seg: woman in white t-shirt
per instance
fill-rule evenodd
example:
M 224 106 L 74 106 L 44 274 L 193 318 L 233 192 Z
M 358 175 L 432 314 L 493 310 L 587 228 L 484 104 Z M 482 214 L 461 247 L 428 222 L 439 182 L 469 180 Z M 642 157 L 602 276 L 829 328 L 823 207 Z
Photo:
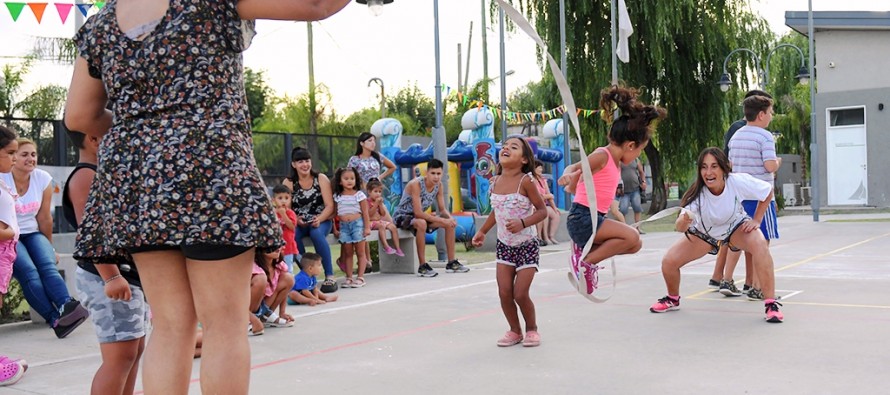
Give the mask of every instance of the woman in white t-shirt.
M 773 196 L 772 185 L 746 174 L 731 173 L 731 166 L 727 157 L 720 148 L 710 147 L 702 151 L 697 162 L 699 171 L 695 183 L 684 195 L 681 202 L 683 209 L 676 222 L 676 231 L 684 233 L 684 237 L 680 239 L 671 247 L 662 260 L 662 270 L 668 292 L 667 296 L 658 300 L 649 310 L 655 314 L 679 309 L 680 267 L 707 254 L 716 254 L 720 246 L 725 244 L 732 250 L 744 250 L 752 254 L 755 271 L 762 282 L 767 322 L 779 323 L 784 319 L 779 309 L 780 304 L 776 301 L 772 258 L 766 241 L 759 229 L 760 223 Z M 753 219 L 748 216 L 740 203 L 744 200 L 755 200 L 759 202 Z
M 53 220 L 50 212 L 53 189 L 52 178 L 47 172 L 37 168 L 37 157 L 36 144 L 31 140 L 19 137 L 16 161 L 11 172 L 0 174 L 5 183 L 14 188 L 18 196 L 15 202 L 15 206 L 20 234 L 16 250 L 17 255 L 13 268 L 13 276 L 21 284 L 25 298 L 31 308 L 37 311 L 55 331 L 57 337 L 63 338 L 69 334 L 88 317 L 88 312 L 77 300 L 71 297 L 56 265 L 58 258 L 51 242 Z

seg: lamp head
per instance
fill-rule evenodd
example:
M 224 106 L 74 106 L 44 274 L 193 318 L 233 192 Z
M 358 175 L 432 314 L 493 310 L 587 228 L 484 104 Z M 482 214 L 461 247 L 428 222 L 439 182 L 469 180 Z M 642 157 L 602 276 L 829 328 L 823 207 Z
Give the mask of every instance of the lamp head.
M 722 92 L 727 92 L 731 86 L 732 82 L 728 73 L 723 73 L 721 76 L 719 82 L 718 80 L 718 85 L 720 85 L 720 88 Z
M 809 84 L 810 76 L 808 69 L 804 66 L 802 66 L 799 70 L 799 72 L 797 76 L 795 76 L 799 83 L 803 85 L 807 85 Z
M 383 5 L 391 3 L 395 0 L 356 0 L 356 2 L 360 4 L 367 4 L 372 15 L 377 16 L 381 15 L 383 11 Z

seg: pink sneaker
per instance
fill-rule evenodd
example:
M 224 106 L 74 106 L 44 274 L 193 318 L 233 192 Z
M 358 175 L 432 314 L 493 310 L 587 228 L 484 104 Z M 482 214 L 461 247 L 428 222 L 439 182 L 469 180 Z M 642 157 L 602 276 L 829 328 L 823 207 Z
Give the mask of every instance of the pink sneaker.
M 669 296 L 665 296 L 657 301 L 657 302 L 650 307 L 650 312 L 657 313 L 661 313 L 669 311 L 678 310 L 680 305 L 679 298 L 675 299 Z
M 12 362 L 18 362 L 23 368 L 25 372 L 27 371 L 29 366 L 26 360 L 22 359 L 15 360 L 3 355 L 0 355 L 0 365 Z
M 502 338 L 497 341 L 497 346 L 502 347 L 507 347 L 515 345 L 520 343 L 523 339 L 522 335 L 516 333 L 511 331 L 507 331 L 503 338 Z
M 24 373 L 24 367 L 17 361 L 8 360 L 5 362 L 0 364 L 0 386 L 6 386 L 11 385 L 15 383 L 20 380 Z
M 572 271 L 576 278 L 580 280 L 580 268 L 582 249 L 581 247 L 573 243 L 572 246 L 572 252 L 571 261 Z
M 772 323 L 779 323 L 783 322 L 784 316 L 779 310 L 779 306 L 783 306 L 778 302 L 774 300 L 765 304 L 765 314 L 766 312 L 765 321 Z
M 396 250 L 391 247 L 387 246 L 386 248 L 385 246 L 384 252 L 389 255 L 395 254 L 396 252 Z
M 523 347 L 536 347 L 540 345 L 541 341 L 540 334 L 536 331 L 527 331 L 524 339 L 522 343 Z
M 598 265 L 594 265 L 583 261 L 581 261 L 579 266 L 583 269 L 582 272 L 583 276 L 586 282 L 587 288 L 587 294 L 593 294 L 596 290 L 598 286 L 598 277 L 597 273 L 600 268 Z
M 400 257 L 404 257 L 405 255 L 401 249 L 396 249 L 395 255 L 396 255 Z

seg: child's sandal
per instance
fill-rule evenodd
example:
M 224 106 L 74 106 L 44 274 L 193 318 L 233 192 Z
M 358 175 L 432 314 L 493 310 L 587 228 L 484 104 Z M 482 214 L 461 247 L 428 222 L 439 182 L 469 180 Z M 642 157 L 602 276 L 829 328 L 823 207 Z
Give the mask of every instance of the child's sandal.
M 354 288 L 354 282 L 352 278 L 347 278 L 341 287 L 344 288 Z
M 363 277 L 358 277 L 356 281 L 353 283 L 352 287 L 355 288 L 360 288 L 365 286 L 366 285 L 365 281 Z

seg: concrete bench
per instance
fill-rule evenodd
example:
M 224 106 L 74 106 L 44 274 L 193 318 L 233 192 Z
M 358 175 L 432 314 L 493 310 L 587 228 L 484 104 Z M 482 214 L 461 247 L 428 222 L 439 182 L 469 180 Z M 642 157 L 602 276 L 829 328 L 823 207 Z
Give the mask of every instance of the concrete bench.
M 400 240 L 400 246 L 405 256 L 401 257 L 394 255 L 384 254 L 381 249 L 379 252 L 379 268 L 381 273 L 393 273 L 416 274 L 419 266 L 419 260 L 417 255 L 415 237 L 413 232 L 399 229 L 398 233 Z M 379 232 L 373 229 L 365 241 L 379 241 Z M 329 245 L 334 245 L 339 243 L 337 239 L 332 233 L 325 238 Z M 312 240 L 308 237 L 304 237 L 303 242 L 305 246 L 312 245 Z M 390 237 L 388 240 L 391 240 L 392 234 L 387 230 Z M 332 257 L 332 261 L 336 261 L 337 257 Z

